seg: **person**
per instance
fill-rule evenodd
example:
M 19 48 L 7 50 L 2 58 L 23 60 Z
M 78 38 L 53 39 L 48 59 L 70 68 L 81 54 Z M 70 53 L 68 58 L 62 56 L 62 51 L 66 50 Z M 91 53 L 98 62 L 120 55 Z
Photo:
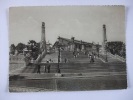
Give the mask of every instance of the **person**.
M 79 54 L 79 49 L 77 52 L 78 56 Z
M 87 50 L 85 50 L 85 55 L 87 55 Z
M 88 57 L 90 60 L 90 54 L 88 52 Z
M 73 55 L 75 59 L 75 52 L 73 50 Z
M 60 73 L 61 73 L 60 69 L 58 67 L 57 72 Z
M 93 53 L 94 56 L 94 60 L 96 57 L 96 53 L 94 51 L 94 55 Z
M 48 69 L 48 73 L 50 73 L 50 66 L 51 68 L 50 64 L 48 64 L 47 69 Z
M 77 59 L 78 56 L 76 52 L 75 56 Z
M 65 58 L 65 63 L 67 63 L 67 58 Z
M 91 58 L 91 62 L 94 62 L 94 55 L 92 53 Z
M 50 72 L 50 67 L 51 67 L 49 63 L 49 61 L 47 61 L 47 69 L 49 74 Z
M 44 65 L 44 71 L 46 74 L 47 70 L 46 65 Z
M 73 56 L 75 54 L 74 50 L 73 52 Z
M 50 58 L 49 60 L 50 64 L 52 61 Z
M 41 67 L 39 63 L 37 66 L 37 73 L 41 74 L 40 73 L 40 67 Z
M 78 55 L 76 51 L 74 51 L 74 58 L 77 58 Z
M 92 55 L 89 55 L 90 63 L 92 62 Z

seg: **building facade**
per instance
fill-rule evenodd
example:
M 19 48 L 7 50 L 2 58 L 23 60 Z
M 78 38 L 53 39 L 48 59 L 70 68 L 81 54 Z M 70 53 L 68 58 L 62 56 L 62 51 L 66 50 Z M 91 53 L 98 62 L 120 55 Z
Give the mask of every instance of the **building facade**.
M 71 39 L 64 38 L 62 37 L 58 37 L 58 40 L 54 43 L 53 48 L 56 52 L 60 47 L 62 50 L 71 51 L 92 51 L 93 48 L 95 48 L 95 45 L 92 43 L 85 42 L 81 40 L 76 40 L 75 37 L 71 37 Z

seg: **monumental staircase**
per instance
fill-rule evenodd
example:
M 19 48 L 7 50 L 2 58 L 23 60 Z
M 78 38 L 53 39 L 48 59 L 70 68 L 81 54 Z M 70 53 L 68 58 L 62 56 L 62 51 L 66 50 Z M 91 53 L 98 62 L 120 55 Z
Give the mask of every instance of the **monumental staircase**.
M 104 62 L 100 59 L 96 57 L 95 62 L 90 64 L 88 56 L 82 53 L 81 53 L 76 57 L 78 58 L 74 58 L 72 52 L 63 51 L 62 53 L 61 51 L 61 59 L 62 59 L 59 65 L 61 72 L 62 73 L 58 76 L 57 72 L 56 72 L 58 64 L 58 63 L 55 62 L 51 63 L 51 72 L 49 73 L 45 73 L 44 70 L 44 66 L 46 65 L 45 60 L 48 59 L 52 59 L 53 57 L 53 60 L 57 58 L 58 52 L 56 53 L 46 55 L 44 59 L 42 60 L 41 65 L 41 74 L 37 74 L 37 67 L 34 65 L 27 66 L 23 67 L 21 70 L 17 71 L 19 72 L 15 71 L 11 74 L 9 79 L 10 81 L 9 87 L 10 85 L 10 91 L 25 92 L 30 92 L 36 91 L 34 92 L 41 91 L 53 91 L 64 90 L 68 91 L 73 90 L 86 90 L 109 89 L 113 89 L 126 88 L 127 84 L 126 79 L 126 63 L 124 62 L 113 60 L 115 59 L 110 57 L 112 56 L 108 56 L 108 60 L 112 60 L 107 63 Z M 68 59 L 69 61 L 65 63 L 63 59 L 64 59 L 64 57 Z M 84 60 L 84 64 L 83 62 Z
M 81 73 L 98 72 L 108 72 L 116 70 L 116 71 L 120 71 L 120 72 L 125 70 L 126 63 L 121 61 L 116 58 L 111 57 L 113 56 L 107 55 L 108 61 L 108 63 L 103 62 L 101 59 L 101 58 L 96 57 L 95 60 L 95 62 L 91 63 L 90 62 L 90 58 L 89 60 L 88 55 L 83 54 L 85 53 L 81 53 L 75 58 L 74 59 L 73 52 L 69 51 L 70 52 L 66 51 L 62 51 L 61 54 L 61 62 L 59 64 L 59 68 L 60 66 L 61 73 Z M 56 70 L 57 72 L 58 60 L 58 51 L 57 53 L 47 54 L 43 59 L 41 63 L 41 73 L 45 73 L 44 70 L 44 66 L 46 66 L 46 61 L 50 59 L 53 61 L 50 63 L 51 67 L 51 73 L 57 73 Z M 25 66 L 25 68 L 23 64 L 23 67 L 19 70 L 15 70 L 17 71 L 13 73 L 15 74 L 20 73 L 36 73 L 37 71 L 37 67 L 33 64 L 28 65 L 30 66 Z M 64 60 L 66 58 L 67 60 L 66 64 Z

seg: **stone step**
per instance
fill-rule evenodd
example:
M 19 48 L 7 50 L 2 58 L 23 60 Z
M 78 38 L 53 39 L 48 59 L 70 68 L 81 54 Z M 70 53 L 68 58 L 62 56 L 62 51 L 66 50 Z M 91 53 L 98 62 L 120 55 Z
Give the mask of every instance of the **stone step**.
M 68 72 L 66 73 L 73 72 L 82 72 L 80 73 L 85 72 L 89 72 L 87 73 L 97 71 L 97 72 L 108 71 L 112 72 L 113 71 L 122 71 L 126 70 L 126 67 L 124 66 L 118 65 L 120 66 L 115 67 L 117 66 L 105 66 L 107 65 L 103 66 L 102 65 L 100 66 L 99 64 L 99 66 L 95 64 L 96 65 L 91 64 L 93 65 L 89 66 L 86 64 L 84 67 L 81 63 L 81 66 L 78 65 L 78 67 L 75 63 L 75 65 L 66 65 L 64 66 L 60 65 L 60 68 L 61 72 Z M 25 67 L 25 69 L 21 72 L 24 73 L 36 73 L 37 71 L 37 67 L 33 66 L 27 66 L 29 67 Z M 57 69 L 57 66 L 55 66 L 51 65 L 51 73 L 56 73 Z M 40 70 L 42 74 L 43 72 L 44 74 L 44 70 L 45 70 L 43 66 L 42 66 Z

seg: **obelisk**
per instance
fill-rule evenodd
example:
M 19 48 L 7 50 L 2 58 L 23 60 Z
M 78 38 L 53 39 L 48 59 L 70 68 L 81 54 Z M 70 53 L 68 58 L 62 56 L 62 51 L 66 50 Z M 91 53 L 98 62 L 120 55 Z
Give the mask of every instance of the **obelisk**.
M 42 32 L 40 46 L 40 52 L 37 59 L 36 58 L 36 63 L 40 63 L 42 60 L 46 55 L 47 51 L 46 44 L 45 31 L 45 24 L 46 23 L 42 22 L 42 26 L 41 29 L 42 27 Z
M 103 50 L 103 54 L 106 54 L 106 45 L 107 41 L 106 32 L 106 25 L 104 23 L 103 28 L 103 45 L 102 46 Z
M 45 24 L 46 23 L 42 22 L 42 32 L 40 45 L 40 50 L 42 53 L 45 49 L 46 52 L 47 48 L 46 50 L 46 44 L 45 31 Z

